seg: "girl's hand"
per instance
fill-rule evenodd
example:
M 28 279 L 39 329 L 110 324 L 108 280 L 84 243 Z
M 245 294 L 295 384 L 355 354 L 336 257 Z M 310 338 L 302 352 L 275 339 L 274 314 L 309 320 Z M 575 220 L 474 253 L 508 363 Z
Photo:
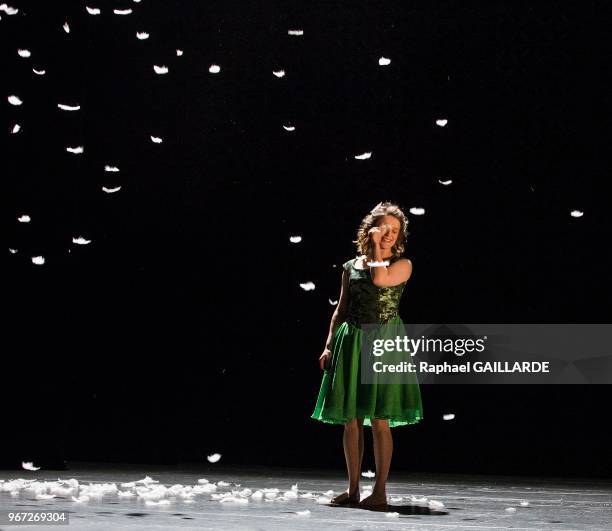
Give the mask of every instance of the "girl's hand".
M 327 368 L 328 368 L 330 360 L 331 360 L 331 353 L 330 349 L 326 348 L 323 352 L 319 358 L 319 363 L 321 371 Z
M 386 223 L 379 227 L 372 227 L 368 232 L 370 238 L 373 244 L 380 244 L 382 237 L 389 231 L 389 227 Z

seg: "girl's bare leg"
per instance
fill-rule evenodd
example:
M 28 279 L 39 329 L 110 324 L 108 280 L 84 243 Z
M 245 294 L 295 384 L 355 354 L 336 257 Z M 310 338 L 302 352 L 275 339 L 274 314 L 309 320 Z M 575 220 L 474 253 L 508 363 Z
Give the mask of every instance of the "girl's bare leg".
M 373 489 L 372 494 L 361 501 L 361 504 L 366 506 L 387 505 L 386 488 L 386 483 L 389 471 L 393 448 L 393 444 L 391 432 L 387 419 L 372 419 L 372 428 L 376 470 L 376 480 Z
M 359 486 L 359 482 L 364 449 L 363 419 L 353 419 L 344 425 L 343 443 L 348 475 L 349 483 L 347 491 L 333 498 L 331 502 L 336 504 L 347 503 L 358 503 L 360 498 Z

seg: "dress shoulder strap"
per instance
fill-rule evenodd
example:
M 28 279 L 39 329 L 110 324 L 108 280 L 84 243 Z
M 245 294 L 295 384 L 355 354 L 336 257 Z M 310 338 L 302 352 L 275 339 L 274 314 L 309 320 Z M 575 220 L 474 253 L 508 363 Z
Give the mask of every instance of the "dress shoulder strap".
M 349 271 L 353 264 L 355 260 L 355 258 L 351 259 L 342 264 L 343 269 Z

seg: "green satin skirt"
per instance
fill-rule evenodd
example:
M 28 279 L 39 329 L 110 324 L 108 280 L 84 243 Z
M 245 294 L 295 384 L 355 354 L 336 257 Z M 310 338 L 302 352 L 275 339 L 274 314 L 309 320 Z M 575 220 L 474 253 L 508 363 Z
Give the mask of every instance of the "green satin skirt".
M 391 428 L 417 423 L 424 418 L 419 384 L 415 375 L 402 379 L 406 383 L 378 384 L 361 384 L 361 345 L 363 334 L 363 329 L 348 321 L 343 321 L 336 330 L 332 342 L 332 357 L 328 367 L 324 371 L 315 409 L 310 418 L 327 423 L 336 424 L 344 424 L 353 419 L 363 419 L 364 426 L 371 426 L 371 419 L 387 419 Z M 390 326 L 397 325 L 399 330 L 404 324 L 399 316 L 395 316 L 388 322 Z

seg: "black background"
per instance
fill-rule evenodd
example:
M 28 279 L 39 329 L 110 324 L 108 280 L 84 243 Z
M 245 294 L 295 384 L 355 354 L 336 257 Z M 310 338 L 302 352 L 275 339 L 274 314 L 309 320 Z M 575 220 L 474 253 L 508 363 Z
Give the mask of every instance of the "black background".
M 27 459 L 51 467 L 65 459 L 138 462 L 204 461 L 207 454 L 220 452 L 224 463 L 344 467 L 340 428 L 310 420 L 321 378 L 318 362 L 340 287 L 340 264 L 356 255 L 352 241 L 361 218 L 380 200 L 398 201 L 410 219 L 406 254 L 415 266 L 400 308 L 404 321 L 419 323 L 598 323 L 609 320 L 610 220 L 605 186 L 610 175 L 604 159 L 609 94 L 603 82 L 610 67 L 601 47 L 607 11 L 595 2 L 536 3 L 508 2 L 222 2 L 144 0 L 140 3 L 90 2 L 103 13 L 91 17 L 82 2 L 14 2 L 18 15 L 0 13 L 4 140 L 2 232 L 5 236 L 2 464 L 8 467 Z M 422 386 L 425 421 L 393 431 L 395 470 L 610 476 L 608 385 L 441 386 Z M 60 111 L 57 103 L 81 104 L 79 112 Z M 83 155 L 68 154 L 64 147 L 84 145 Z M 133 8 L 131 16 L 114 15 L 111 8 Z M 169 66 L 168 75 L 155 75 L 153 64 Z M 8 105 L 9 94 L 20 95 L 22 107 Z M 93 241 L 85 247 L 70 243 L 81 235 Z M 31 49 L 32 58 L 19 58 L 17 48 Z M 315 291 L 303 291 L 300 282 L 314 281 Z M 353 158 L 365 150 L 374 153 L 368 161 Z M 43 267 L 30 262 L 38 254 L 47 258 Z M 374 466 L 370 445 L 363 468 Z M 288 36 L 288 29 L 304 29 L 303 37 Z M 122 190 L 108 195 L 100 189 L 119 185 Z M 150 32 L 149 40 L 136 40 L 136 31 Z M 423 217 L 408 213 L 411 207 L 425 208 Z M 16 221 L 22 213 L 32 216 L 29 225 Z M 222 66 L 219 75 L 207 72 L 212 63 Z M 106 164 L 120 167 L 119 173 L 104 173 Z M 380 56 L 392 59 L 388 67 L 378 66 Z M 457 414 L 454 421 L 441 420 L 448 411 Z M 32 67 L 48 71 L 43 77 L 32 74 Z M 302 243 L 289 243 L 291 235 L 302 235 Z M 152 144 L 150 135 L 163 137 L 163 144 Z M 9 134 L 16 122 L 23 131 Z

